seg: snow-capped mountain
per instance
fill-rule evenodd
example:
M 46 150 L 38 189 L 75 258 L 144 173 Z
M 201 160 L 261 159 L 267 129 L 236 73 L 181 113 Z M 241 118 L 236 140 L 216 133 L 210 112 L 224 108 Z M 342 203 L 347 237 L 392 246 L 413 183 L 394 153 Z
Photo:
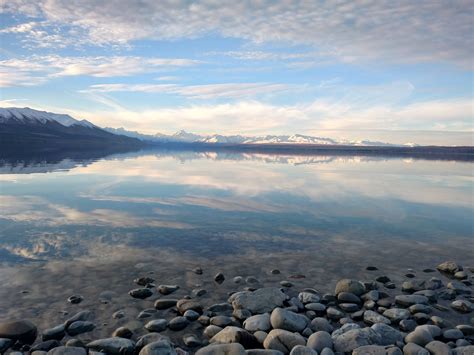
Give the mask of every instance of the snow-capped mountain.
M 159 143 L 172 142 L 197 143 L 220 144 L 304 144 L 327 145 L 373 146 L 401 146 L 383 142 L 365 140 L 359 141 L 354 141 L 342 140 L 338 141 L 330 138 L 296 134 L 292 135 L 276 135 L 254 136 L 230 135 L 229 136 L 217 134 L 207 135 L 201 135 L 187 132 L 183 130 L 171 135 L 162 134 L 148 135 L 133 131 L 128 131 L 123 128 L 105 128 L 105 130 L 116 134 L 120 134 L 146 141 Z M 411 143 L 407 146 L 417 146 Z
M 91 128 L 100 128 L 86 120 L 77 120 L 66 114 L 58 114 L 26 108 L 13 108 L 0 108 L 0 123 L 32 124 L 45 124 L 49 122 L 55 122 L 61 124 L 62 126 L 69 127 L 76 125 Z
M 144 145 L 143 141 L 123 135 L 118 135 L 106 131 L 86 120 L 78 120 L 68 115 L 62 114 L 58 114 L 26 108 L 0 108 L 0 146 L 3 151 L 13 151 L 29 149 L 44 150 L 54 150 L 72 148 L 76 150 L 84 150 L 98 148 L 102 149 L 114 146 L 139 146 Z

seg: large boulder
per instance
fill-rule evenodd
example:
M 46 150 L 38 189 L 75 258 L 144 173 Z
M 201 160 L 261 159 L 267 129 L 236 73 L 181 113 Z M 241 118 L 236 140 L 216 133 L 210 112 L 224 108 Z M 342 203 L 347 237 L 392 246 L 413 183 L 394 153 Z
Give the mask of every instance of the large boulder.
M 234 309 L 246 309 L 255 314 L 260 314 L 270 312 L 277 307 L 283 306 L 283 302 L 288 298 L 280 289 L 272 287 L 267 288 L 262 288 L 252 292 L 248 291 L 238 292 L 232 295 L 229 299 L 229 303 L 231 303 Z

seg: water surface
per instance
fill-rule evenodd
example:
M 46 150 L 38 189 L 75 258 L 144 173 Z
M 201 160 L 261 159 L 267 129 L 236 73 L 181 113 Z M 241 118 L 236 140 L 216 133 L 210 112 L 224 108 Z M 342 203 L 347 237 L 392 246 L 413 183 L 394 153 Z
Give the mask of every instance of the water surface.
M 448 259 L 464 264 L 473 263 L 473 164 L 468 162 L 402 159 L 378 157 L 290 156 L 283 155 L 150 151 L 90 160 L 62 159 L 58 161 L 4 161 L 0 166 L 0 283 L 0 318 L 27 317 L 46 327 L 59 323 L 66 317 L 61 311 L 73 312 L 82 308 L 94 309 L 101 326 L 83 337 L 105 336 L 120 324 L 141 330 L 141 323 L 135 320 L 136 314 L 160 296 L 154 296 L 146 301 L 136 301 L 127 295 L 136 277 L 151 274 L 160 283 L 181 285 L 176 297 L 187 295 L 194 287 L 204 287 L 209 291 L 202 301 L 209 303 L 226 298 L 228 292 L 248 285 L 235 286 L 231 281 L 234 276 L 257 276 L 261 286 L 278 285 L 281 280 L 290 279 L 297 287 L 312 286 L 324 292 L 331 291 L 338 278 L 351 277 L 369 280 L 380 274 L 389 274 L 396 283 L 402 282 L 407 269 L 412 268 L 422 277 L 422 271 Z M 71 294 L 82 294 L 86 300 L 79 306 L 70 305 L 65 301 Z M 111 313 L 124 308 L 129 316 L 124 320 L 111 320 Z M 215 284 L 212 279 L 219 270 L 228 278 L 222 285 Z M 369 265 L 376 265 L 381 270 L 376 274 L 364 270 Z M 199 276 L 190 271 L 197 266 L 204 268 L 204 276 Z M 107 305 L 100 293 L 109 290 Z M 269 270 L 279 268 L 282 275 L 272 275 Z M 305 275 L 296 280 L 291 275 Z

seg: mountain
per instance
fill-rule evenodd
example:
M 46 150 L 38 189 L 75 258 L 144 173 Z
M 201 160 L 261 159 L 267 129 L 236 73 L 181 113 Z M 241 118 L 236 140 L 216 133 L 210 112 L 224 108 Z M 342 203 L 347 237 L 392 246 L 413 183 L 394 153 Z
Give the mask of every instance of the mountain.
M 128 131 L 123 128 L 108 128 L 103 128 L 112 133 L 125 135 L 131 137 L 150 142 L 159 143 L 173 142 L 192 143 L 221 144 L 290 144 L 313 145 L 337 145 L 360 146 L 408 146 L 413 147 L 418 145 L 412 143 L 408 143 L 404 145 L 399 145 L 376 141 L 367 141 L 369 140 L 355 141 L 341 140 L 339 141 L 329 138 L 304 135 L 299 134 L 289 135 L 276 135 L 254 136 L 231 135 L 227 136 L 218 134 L 206 135 L 199 135 L 182 130 L 171 135 L 162 134 L 148 135 L 133 131 Z
M 111 147 L 138 147 L 144 145 L 143 141 L 123 135 L 118 135 L 106 131 L 86 120 L 78 120 L 68 115 L 51 113 L 27 108 L 0 108 L 0 146 L 3 151 L 8 150 L 31 150 L 35 149 L 44 150 L 50 150 L 69 149 L 73 150 L 104 149 Z

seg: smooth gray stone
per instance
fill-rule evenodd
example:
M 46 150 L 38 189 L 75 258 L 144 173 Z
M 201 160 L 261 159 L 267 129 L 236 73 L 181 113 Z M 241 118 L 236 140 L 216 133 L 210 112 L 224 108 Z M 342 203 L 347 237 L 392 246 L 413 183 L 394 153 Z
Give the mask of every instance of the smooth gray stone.
M 309 303 L 319 303 L 321 298 L 319 294 L 314 293 L 310 292 L 300 292 L 298 295 L 298 299 L 301 303 L 305 305 Z
M 89 332 L 95 329 L 95 324 L 89 321 L 76 321 L 68 326 L 66 330 L 68 334 L 68 335 L 73 336 Z
M 148 322 L 144 327 L 146 329 L 150 332 L 160 332 L 165 331 L 168 325 L 168 321 L 165 319 L 156 319 Z
M 449 341 L 450 340 L 456 340 L 461 339 L 465 336 L 464 335 L 461 330 L 460 330 L 456 328 L 454 329 L 448 329 L 444 331 L 443 332 L 443 338 Z
M 209 325 L 209 326 L 205 328 L 203 333 L 209 338 L 209 339 L 213 337 L 222 330 L 223 330 L 223 328 L 213 325 Z
M 446 344 L 440 341 L 434 340 L 436 341 L 432 341 L 425 346 L 425 348 L 429 351 L 431 355 L 451 355 L 452 351 L 450 347 Z
M 14 344 L 14 341 L 11 339 L 4 338 L 0 338 L 0 353 L 3 353 Z
M 232 305 L 234 309 L 247 309 L 253 314 L 260 314 L 270 312 L 277 307 L 283 306 L 283 302 L 288 298 L 279 288 L 271 287 L 266 288 L 262 288 L 252 292 L 248 291 L 238 292 L 230 296 L 229 301 Z
M 385 347 L 377 345 L 366 345 L 357 348 L 352 351 L 352 355 L 386 355 L 386 351 Z
M 47 355 L 87 355 L 87 350 L 81 347 L 60 346 L 52 349 L 48 351 Z
M 193 348 L 197 347 L 201 345 L 201 341 L 198 339 L 196 335 L 192 334 L 187 334 L 183 336 L 183 340 L 184 344 L 188 347 Z
M 306 345 L 305 339 L 299 334 L 280 329 L 273 329 L 268 335 L 265 339 L 263 345 L 265 349 L 269 349 L 278 350 L 286 354 L 288 354 L 295 346 L 300 345 Z
M 428 304 L 428 298 L 424 296 L 420 295 L 397 295 L 395 298 L 395 303 L 405 307 L 408 307 L 415 304 Z
M 394 328 L 386 324 L 382 323 L 378 323 L 371 326 L 372 329 L 379 334 L 380 334 L 382 341 L 377 345 L 394 345 L 398 343 L 396 342 L 400 342 L 403 341 L 403 336 L 401 332 Z
M 398 323 L 402 320 L 408 319 L 411 315 L 409 311 L 405 309 L 399 308 L 390 308 L 383 312 L 383 316 L 387 317 L 389 319 L 394 323 Z
M 301 345 L 297 345 L 291 350 L 290 355 L 318 355 L 318 353 L 314 350 L 308 347 Z
M 227 316 L 216 316 L 211 318 L 210 319 L 210 324 L 215 325 L 221 327 L 225 327 L 229 325 L 232 325 L 234 322 L 232 318 Z
M 471 345 L 467 346 L 460 347 L 453 349 L 453 355 L 470 355 L 474 354 L 474 345 Z
M 105 352 L 109 355 L 133 355 L 135 344 L 134 342 L 128 339 L 115 337 L 116 338 L 108 338 L 96 340 L 89 343 L 85 346 L 90 349 L 101 352 Z
M 165 340 L 159 340 L 161 341 L 154 342 L 149 344 L 145 346 L 140 350 L 139 355 L 177 355 L 177 353 L 169 341 Z
M 451 303 L 451 308 L 461 313 L 469 313 L 471 312 L 473 308 L 472 303 L 466 300 L 456 300 Z
M 294 332 L 300 332 L 305 328 L 309 321 L 309 319 L 302 315 L 280 308 L 275 308 L 271 314 L 270 319 L 271 324 L 274 329 L 282 329 Z
M 93 314 L 91 313 L 93 312 L 86 310 L 84 310 L 77 313 L 73 316 L 70 318 L 66 320 L 65 325 L 66 328 L 71 324 L 74 322 L 79 321 L 85 321 L 91 319 Z
M 346 292 L 355 294 L 356 296 L 360 296 L 366 292 L 365 285 L 359 281 L 358 280 L 346 279 L 342 279 L 337 282 L 335 289 L 335 294 L 337 295 L 342 292 Z
M 307 346 L 312 349 L 318 352 L 318 353 L 322 351 L 322 349 L 327 348 L 332 348 L 333 346 L 333 341 L 331 335 L 327 332 L 323 331 L 319 331 L 314 333 L 308 338 L 307 342 Z
M 170 338 L 166 336 L 159 333 L 149 333 L 140 337 L 135 345 L 137 352 L 145 346 L 152 343 L 164 340 L 170 342 Z
M 245 349 L 242 345 L 237 343 L 231 344 L 213 344 L 202 348 L 197 351 L 195 355 L 246 355 Z
M 452 274 L 454 275 L 457 271 L 461 271 L 462 269 L 463 268 L 456 263 L 452 261 L 445 261 L 437 266 L 436 268 L 440 271 L 445 273 Z
M 178 301 L 177 299 L 159 299 L 155 301 L 154 307 L 159 310 L 162 310 L 170 308 L 176 306 L 176 305 Z
M 285 355 L 281 352 L 276 350 L 262 349 L 248 349 L 250 350 L 246 350 L 246 354 L 249 355 Z
M 184 317 L 179 316 L 174 318 L 169 321 L 168 326 L 169 329 L 174 331 L 178 331 L 183 329 L 186 328 L 189 323 L 188 319 Z
M 195 321 L 195 320 L 199 319 L 200 315 L 199 313 L 195 311 L 190 309 L 191 310 L 187 310 L 183 315 L 185 317 L 189 320 L 191 321 Z
M 314 332 L 321 331 L 325 331 L 331 334 L 334 329 L 333 328 L 333 327 L 326 318 L 320 317 L 319 317 L 312 319 L 312 320 L 309 326 L 312 331 Z
M 382 323 L 389 324 L 391 323 L 389 319 L 383 316 L 376 312 L 369 310 L 368 310 L 364 312 L 364 314 L 363 319 L 366 324 L 372 325 L 378 323 Z
M 260 347 L 260 343 L 255 337 L 254 335 L 241 328 L 233 326 L 228 326 L 225 328 L 210 339 L 210 344 L 220 344 L 237 343 L 241 344 L 244 348 L 249 349 L 256 348 Z
M 259 331 L 263 331 L 268 332 L 271 328 L 270 318 L 270 314 L 266 313 L 265 314 L 255 315 L 248 318 L 243 322 L 243 325 L 246 330 L 252 332 Z
M 65 334 L 65 327 L 64 323 L 54 327 L 46 330 L 43 332 L 42 337 L 43 341 L 50 340 L 61 340 L 64 338 Z
M 129 295 L 134 298 L 143 299 L 147 298 L 153 295 L 153 293 L 150 289 L 146 288 L 137 288 L 139 289 L 134 289 L 129 291 Z
M 192 310 L 200 314 L 202 314 L 202 305 L 198 302 L 194 300 L 190 299 L 182 299 L 177 302 L 176 306 L 179 312 L 182 314 L 189 310 Z
M 352 329 L 340 335 L 335 338 L 333 337 L 334 345 L 334 349 L 338 352 L 350 352 L 359 347 L 366 345 L 372 345 L 377 344 L 382 341 L 380 335 L 370 328 L 361 328 L 357 329 Z
M 56 340 L 48 340 L 46 341 L 45 341 L 38 343 L 31 347 L 30 351 L 32 352 L 35 351 L 47 351 L 45 352 L 62 345 Z
M 179 288 L 179 286 L 177 285 L 159 285 L 158 288 L 157 288 L 160 293 L 164 295 L 168 295 L 178 290 Z
M 20 320 L 18 321 L 9 321 L 0 323 L 0 338 L 5 338 L 10 339 L 24 343 L 28 344 L 32 344 L 36 340 L 37 334 L 37 329 L 35 325 L 31 322 L 27 320 Z
M 403 354 L 406 355 L 430 355 L 429 351 L 418 345 L 414 343 L 407 343 L 403 348 Z

